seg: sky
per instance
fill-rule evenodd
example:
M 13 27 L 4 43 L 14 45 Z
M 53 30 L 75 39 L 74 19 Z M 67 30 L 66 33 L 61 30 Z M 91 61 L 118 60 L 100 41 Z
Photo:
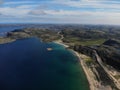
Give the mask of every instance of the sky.
M 52 23 L 69 24 L 107 24 L 120 25 L 120 0 L 0 0 L 0 23 Z

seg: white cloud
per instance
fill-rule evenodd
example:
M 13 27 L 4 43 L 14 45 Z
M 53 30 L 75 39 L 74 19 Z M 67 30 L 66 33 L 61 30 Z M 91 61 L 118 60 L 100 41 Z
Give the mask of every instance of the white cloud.
M 7 2 L 4 4 L 8 6 L 4 7 L 0 7 L 0 20 L 7 21 L 7 19 L 11 21 L 14 19 L 17 21 L 22 22 L 44 22 L 69 23 L 80 23 L 95 24 L 93 23 L 100 24 L 120 24 L 120 3 L 119 1 L 103 0 L 81 0 L 77 1 L 73 0 L 55 0 L 51 1 L 48 1 L 47 4 L 49 3 L 49 6 L 54 8 L 52 8 L 50 9 L 45 3 L 39 5 L 39 1 L 36 5 L 34 1 L 27 1 L 11 2 Z M 70 9 L 66 9 L 62 7 L 58 9 L 55 8 L 54 5 L 62 5 L 68 8 Z M 17 7 L 12 7 L 12 4 L 15 4 L 16 6 Z M 97 10 L 93 10 L 89 9 L 89 8 L 93 8 Z M 72 10 L 70 10 L 71 7 L 76 9 Z M 85 10 L 81 10 L 82 7 Z M 88 9 L 89 10 L 85 9 L 86 8 L 88 8 Z
M 102 8 L 107 9 L 120 9 L 120 1 L 114 1 L 108 0 L 110 1 L 106 0 L 88 0 L 74 1 L 69 0 L 65 1 L 66 0 L 62 1 L 58 0 L 53 2 L 54 3 L 56 3 L 69 6 L 72 7 L 81 8 L 85 8 L 85 7 L 89 8 L 87 7 L 91 8 L 102 9 Z
M 18 2 L 14 1 L 9 1 L 11 2 L 7 2 L 3 3 L 6 5 L 15 4 L 32 4 L 36 2 L 32 1 L 16 1 Z
M 27 14 L 34 15 L 46 15 L 47 13 L 43 10 L 33 10 L 31 11 Z
M 3 15 L 13 16 L 20 17 L 26 15 L 27 15 L 27 13 L 31 10 L 27 9 L 23 9 L 17 8 L 3 7 L 5 8 L 0 8 L 0 13 Z
M 41 15 L 42 14 L 43 16 L 43 13 L 46 15 L 61 16 L 72 16 L 70 17 L 74 16 L 78 16 L 76 17 L 80 16 L 89 17 L 91 16 L 96 17 L 102 17 L 109 16 L 114 17 L 112 16 L 117 17 L 119 17 L 120 16 L 120 12 L 116 12 L 106 11 L 102 12 L 98 11 L 94 12 L 96 11 L 86 11 L 72 10 L 67 11 L 69 10 L 32 10 L 31 13 L 32 11 L 34 15 Z
M 39 5 L 21 5 L 19 6 L 15 7 L 18 9 L 32 9 L 38 6 Z
M 90 24 L 88 23 L 95 24 L 93 23 L 98 24 L 120 24 L 120 17 L 119 19 L 120 14 L 119 12 L 103 11 L 104 12 L 98 11 L 88 11 L 72 10 L 56 10 L 42 9 L 44 8 L 40 9 L 38 8 L 34 9 L 30 9 L 29 6 L 20 6 L 16 8 L 8 7 L 0 8 L 0 12 L 1 14 L 4 18 L 7 17 L 7 18 L 9 17 L 14 18 L 22 22 L 22 21 L 26 20 L 26 22 L 36 22 L 34 21 L 38 22 L 47 21 L 45 22 L 49 21 L 62 23 L 85 23 Z
M 3 0 L 0 0 L 0 4 L 3 4 Z

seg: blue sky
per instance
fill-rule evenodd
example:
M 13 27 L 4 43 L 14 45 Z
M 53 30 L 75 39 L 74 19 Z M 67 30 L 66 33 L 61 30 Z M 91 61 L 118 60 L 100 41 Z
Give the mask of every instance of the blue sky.
M 80 24 L 111 24 L 120 25 L 120 0 L 0 0 L 0 23 L 60 23 L 65 24 L 63 23 Z

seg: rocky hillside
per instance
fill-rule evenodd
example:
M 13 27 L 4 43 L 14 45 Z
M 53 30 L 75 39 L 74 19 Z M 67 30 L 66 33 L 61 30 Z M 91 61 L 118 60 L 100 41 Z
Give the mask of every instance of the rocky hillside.
M 12 39 L 19 39 L 32 37 L 36 37 L 41 39 L 42 41 L 49 42 L 56 40 L 58 40 L 60 37 L 60 35 L 58 35 L 58 31 L 46 29 L 34 28 L 28 28 L 20 30 L 15 30 L 11 32 L 8 32 L 7 37 L 11 38 Z
M 116 40 L 110 39 L 112 40 L 108 40 L 106 41 L 102 44 L 98 46 L 86 46 L 76 45 L 73 47 L 74 49 L 75 50 L 82 53 L 87 55 L 93 58 L 94 58 L 94 54 L 93 50 L 96 50 L 100 57 L 102 58 L 103 62 L 107 64 L 112 66 L 117 69 L 120 70 L 120 47 L 119 49 L 120 45 L 120 44 L 118 40 Z
M 106 41 L 102 44 L 104 45 L 111 46 L 116 48 L 120 48 L 120 41 L 115 39 L 110 39 Z

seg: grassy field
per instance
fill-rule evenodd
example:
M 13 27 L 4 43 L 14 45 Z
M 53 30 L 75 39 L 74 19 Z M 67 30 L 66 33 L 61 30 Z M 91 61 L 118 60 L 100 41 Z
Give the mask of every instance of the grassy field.
M 103 43 L 103 41 L 104 43 L 106 39 L 100 39 L 96 40 L 91 40 L 79 41 L 78 44 L 85 45 L 85 46 L 94 45 L 99 45 Z
M 77 45 L 82 45 L 86 46 L 93 45 L 99 45 L 106 41 L 106 39 L 102 39 L 90 40 L 81 40 L 77 37 L 68 37 L 64 39 L 66 40 L 64 41 L 67 41 L 69 43 L 73 43 Z

